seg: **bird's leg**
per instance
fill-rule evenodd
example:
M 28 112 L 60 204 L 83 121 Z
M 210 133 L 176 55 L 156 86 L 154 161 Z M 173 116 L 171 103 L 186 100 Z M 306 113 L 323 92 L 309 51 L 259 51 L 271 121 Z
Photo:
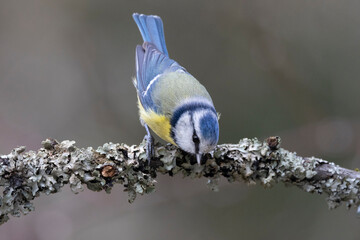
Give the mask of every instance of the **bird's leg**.
M 144 138 L 146 141 L 146 151 L 148 163 L 150 165 L 151 158 L 154 156 L 154 139 L 151 134 L 148 126 L 144 122 L 144 126 L 146 130 L 147 134 Z

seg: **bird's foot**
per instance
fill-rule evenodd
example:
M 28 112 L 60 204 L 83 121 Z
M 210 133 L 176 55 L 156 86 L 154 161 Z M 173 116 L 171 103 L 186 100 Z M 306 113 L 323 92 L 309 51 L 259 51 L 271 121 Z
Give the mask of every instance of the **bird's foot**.
M 154 139 L 151 134 L 147 125 L 146 124 L 144 125 L 147 132 L 147 135 L 145 135 L 144 139 L 146 142 L 146 153 L 147 157 L 148 165 L 150 165 L 150 162 L 155 153 L 154 152 Z

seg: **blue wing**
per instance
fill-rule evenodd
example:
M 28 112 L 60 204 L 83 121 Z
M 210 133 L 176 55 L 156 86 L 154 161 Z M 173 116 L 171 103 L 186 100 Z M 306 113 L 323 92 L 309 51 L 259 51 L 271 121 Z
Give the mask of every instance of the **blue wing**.
M 139 98 L 144 108 L 146 109 L 150 108 L 156 111 L 157 107 L 153 101 L 151 92 L 156 86 L 156 81 L 162 77 L 164 73 L 178 71 L 182 71 L 187 73 L 188 72 L 175 61 L 169 58 L 165 42 L 163 24 L 161 18 L 157 16 L 134 13 L 133 17 L 141 33 L 144 42 L 142 46 L 138 45 L 136 48 L 136 86 Z
M 134 19 L 140 31 L 143 38 L 144 42 L 148 42 L 154 44 L 156 48 L 167 56 L 168 56 L 168 54 L 166 46 L 162 21 L 160 17 L 153 15 L 147 15 L 135 13 L 133 15 L 133 19 Z
M 157 106 L 154 106 L 151 93 L 153 87 L 156 87 L 156 80 L 160 78 L 164 73 L 177 71 L 181 71 L 186 72 L 185 68 L 181 67 L 177 62 L 171 59 L 166 55 L 159 51 L 156 46 L 149 42 L 145 42 L 142 46 L 138 45 L 136 48 L 136 73 L 137 77 L 136 86 L 138 93 L 139 98 L 142 104 L 145 109 L 150 108 L 156 110 Z

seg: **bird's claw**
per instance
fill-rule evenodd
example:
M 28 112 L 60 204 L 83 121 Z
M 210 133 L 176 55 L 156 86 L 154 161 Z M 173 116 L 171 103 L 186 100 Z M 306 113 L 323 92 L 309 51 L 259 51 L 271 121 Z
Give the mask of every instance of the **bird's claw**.
M 151 160 L 154 155 L 154 139 L 151 134 L 147 125 L 145 124 L 144 126 L 147 132 L 147 135 L 145 135 L 144 139 L 146 142 L 146 153 L 148 164 L 149 166 L 151 161 Z

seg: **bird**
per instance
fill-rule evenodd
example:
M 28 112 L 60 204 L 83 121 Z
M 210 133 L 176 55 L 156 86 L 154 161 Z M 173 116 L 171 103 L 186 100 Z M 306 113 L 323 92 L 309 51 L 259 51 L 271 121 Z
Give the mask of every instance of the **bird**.
M 159 16 L 134 13 L 132 16 L 140 32 L 143 39 L 143 44 L 136 46 L 135 56 L 136 76 L 133 80 L 137 92 L 140 121 L 146 130 L 145 140 L 147 141 L 146 149 L 147 159 L 149 163 L 154 154 L 154 141 L 149 128 L 162 139 L 195 156 L 198 164 L 201 165 L 202 155 L 213 150 L 217 144 L 219 137 L 219 131 L 218 114 L 215 109 L 212 99 L 204 86 L 183 67 L 174 60 L 170 58 L 166 47 L 163 23 Z

